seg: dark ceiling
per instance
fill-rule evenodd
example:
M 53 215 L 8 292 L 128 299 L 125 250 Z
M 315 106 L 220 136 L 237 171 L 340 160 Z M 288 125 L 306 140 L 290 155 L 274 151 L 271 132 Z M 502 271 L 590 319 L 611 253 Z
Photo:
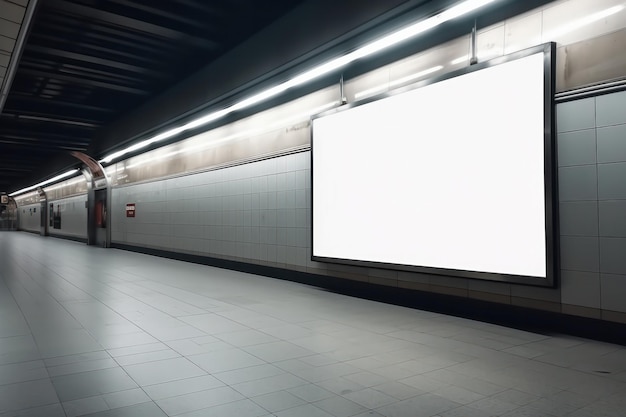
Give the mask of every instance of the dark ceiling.
M 97 130 L 152 98 L 213 61 L 292 9 L 304 0 L 165 0 L 157 1 L 135 0 L 40 0 L 18 68 L 0 119 L 0 191 L 11 191 L 36 177 L 39 168 L 62 153 L 86 150 Z

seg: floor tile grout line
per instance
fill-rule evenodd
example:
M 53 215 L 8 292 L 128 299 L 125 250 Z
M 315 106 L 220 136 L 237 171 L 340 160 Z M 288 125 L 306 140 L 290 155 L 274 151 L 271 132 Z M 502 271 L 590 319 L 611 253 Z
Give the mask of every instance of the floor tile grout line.
M 9 285 L 6 284 L 4 277 L 1 277 L 5 285 L 12 297 L 16 306 L 17 306 L 24 321 L 28 327 L 31 337 L 38 351 L 39 357 L 41 357 L 41 350 L 32 330 L 31 324 L 28 320 L 21 306 L 15 296 Z M 47 379 L 55 391 L 56 398 L 58 403 L 61 404 L 60 399 L 57 391 L 48 372 L 47 367 L 46 369 Z M 67 414 L 64 409 L 61 405 L 64 415 L 67 417 Z M 19 264 L 18 266 L 22 271 L 28 275 Z

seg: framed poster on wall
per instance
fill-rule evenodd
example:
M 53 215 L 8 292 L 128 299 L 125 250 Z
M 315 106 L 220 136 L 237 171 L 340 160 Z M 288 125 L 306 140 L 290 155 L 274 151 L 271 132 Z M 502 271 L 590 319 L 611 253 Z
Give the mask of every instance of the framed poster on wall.
M 312 118 L 312 260 L 416 271 L 434 274 L 553 286 L 557 269 L 555 192 L 553 114 L 555 44 L 549 43 L 472 66 L 386 94 L 324 113 Z

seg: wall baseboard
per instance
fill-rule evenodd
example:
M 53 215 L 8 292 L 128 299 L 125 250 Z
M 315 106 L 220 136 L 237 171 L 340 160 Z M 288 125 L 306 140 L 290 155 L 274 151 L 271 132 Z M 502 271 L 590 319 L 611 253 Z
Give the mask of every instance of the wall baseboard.
M 49 236 L 50 237 L 58 238 L 68 240 L 84 243 L 86 244 L 88 241 L 86 237 L 82 237 L 67 235 L 63 235 L 50 233 Z
M 49 233 L 48 237 L 58 238 L 68 240 L 84 243 L 86 244 L 88 241 L 86 237 L 73 236 L 69 235 L 64 235 L 52 233 Z M 38 231 L 34 231 L 22 229 L 18 229 L 17 231 L 29 233 L 36 235 L 41 236 L 41 233 Z
M 338 293 L 370 300 L 472 319 L 547 335 L 559 333 L 626 345 L 626 324 L 597 319 L 492 302 L 488 301 L 410 289 L 391 287 L 292 270 L 203 256 L 149 248 L 117 243 L 112 243 L 111 248 L 119 249 L 168 258 L 280 279 L 315 286 Z

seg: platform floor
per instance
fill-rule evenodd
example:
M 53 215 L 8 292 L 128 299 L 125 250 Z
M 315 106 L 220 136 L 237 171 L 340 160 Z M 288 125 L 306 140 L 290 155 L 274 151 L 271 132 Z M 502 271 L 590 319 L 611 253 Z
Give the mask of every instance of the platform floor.
M 626 347 L 561 335 L 544 335 L 443 315 L 354 298 L 299 284 L 118 250 L 89 247 L 80 243 L 19 232 L 0 232 L 0 416 L 135 416 L 320 417 L 377 416 L 400 417 L 436 416 L 449 417 L 523 416 L 622 417 L 626 415 Z

